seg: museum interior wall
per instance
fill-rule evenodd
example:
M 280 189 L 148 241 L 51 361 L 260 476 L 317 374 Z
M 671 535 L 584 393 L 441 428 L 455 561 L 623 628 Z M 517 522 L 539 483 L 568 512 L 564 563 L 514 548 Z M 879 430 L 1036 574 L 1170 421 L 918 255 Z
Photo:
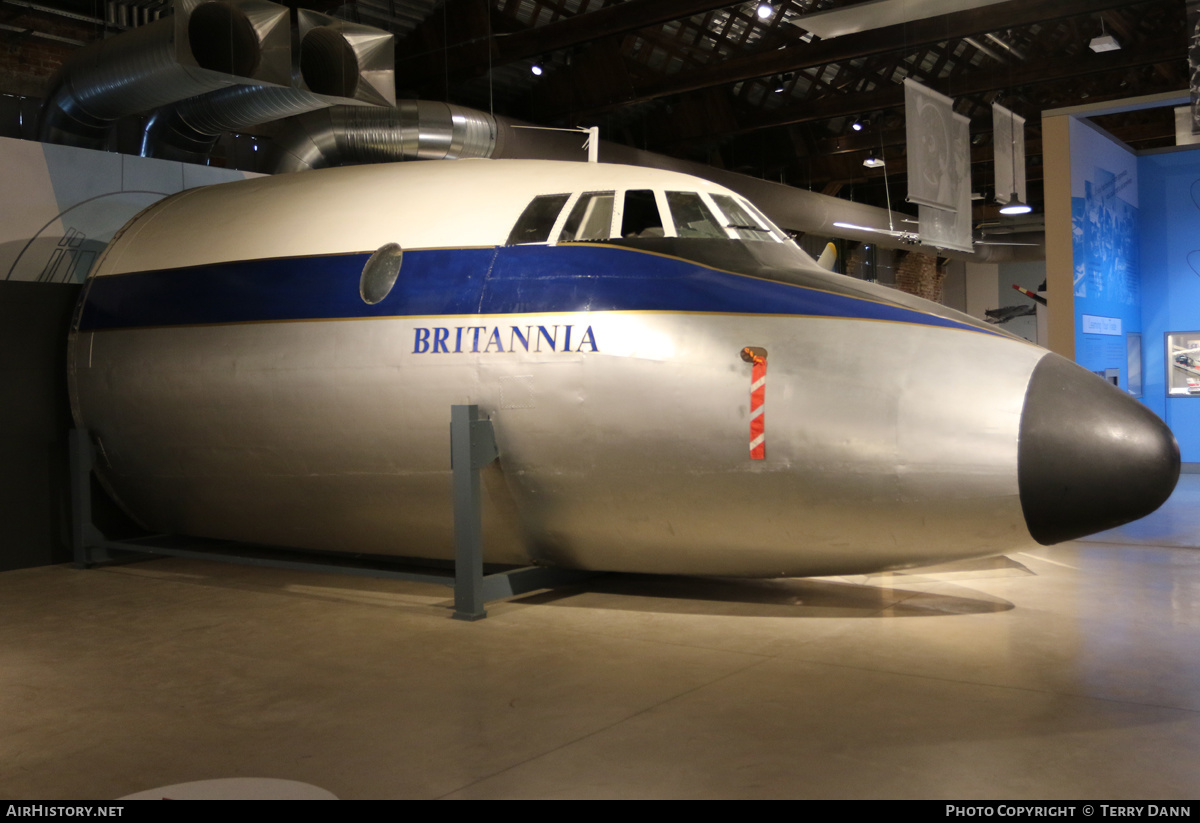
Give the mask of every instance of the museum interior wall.
M 1185 463 L 1200 461 L 1200 394 L 1190 394 L 1185 380 L 1194 369 L 1177 363 L 1167 353 L 1167 335 L 1177 333 L 1200 332 L 1200 244 L 1200 150 L 1192 149 L 1139 156 L 1139 193 L 1141 217 L 1140 261 L 1141 265 L 1144 381 L 1144 401 L 1171 427 L 1179 443 Z M 1184 382 L 1168 394 L 1168 369 Z
M 1065 132 L 1070 159 L 1069 197 L 1070 233 L 1065 257 L 1059 253 L 1065 237 L 1055 237 L 1054 206 L 1047 204 L 1047 268 L 1051 278 L 1050 310 L 1055 323 L 1071 323 L 1071 350 L 1053 347 L 1138 397 L 1170 426 L 1179 443 L 1185 470 L 1195 470 L 1200 462 L 1200 371 L 1200 280 L 1200 152 L 1195 146 L 1182 146 L 1137 154 L 1078 116 L 1049 117 Z M 1179 342 L 1168 352 L 1168 335 L 1175 335 Z M 1190 362 L 1189 347 L 1196 346 L 1195 363 Z M 1065 290 L 1061 278 L 1069 273 L 1070 283 Z
M 0 380 L 5 388 L 0 394 L 0 519 L 0 571 L 63 562 L 69 559 L 66 433 L 70 425 L 65 372 L 66 336 L 74 304 L 80 289 L 79 285 L 0 281 Z
M 1145 217 L 1138 210 L 1138 157 L 1111 138 L 1078 119 L 1071 118 L 1071 183 L 1073 316 L 1076 362 L 1092 371 L 1114 378 L 1122 389 L 1130 390 L 1126 340 L 1142 332 L 1141 268 L 1138 260 L 1140 227 Z
M 0 377 L 4 385 L 0 405 L 0 570 L 44 565 L 69 560 L 66 433 L 70 425 L 65 366 L 65 345 L 71 314 L 84 277 L 115 231 L 144 207 L 165 196 L 191 187 L 246 177 L 248 173 L 0 137 L 0 178 L 6 182 L 0 204 Z

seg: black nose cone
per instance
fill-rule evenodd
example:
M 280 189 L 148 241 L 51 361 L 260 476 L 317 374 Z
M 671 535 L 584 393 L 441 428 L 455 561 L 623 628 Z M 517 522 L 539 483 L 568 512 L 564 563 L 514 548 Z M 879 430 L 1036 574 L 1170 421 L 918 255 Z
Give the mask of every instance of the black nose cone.
M 1029 383 L 1020 428 L 1018 470 L 1020 499 L 1029 532 L 1041 544 L 1048 545 L 1085 536 L 1138 519 L 1156 510 L 1173 492 L 1180 470 L 1180 450 L 1170 430 L 1153 412 L 1104 380 L 1053 353 L 1039 361 Z

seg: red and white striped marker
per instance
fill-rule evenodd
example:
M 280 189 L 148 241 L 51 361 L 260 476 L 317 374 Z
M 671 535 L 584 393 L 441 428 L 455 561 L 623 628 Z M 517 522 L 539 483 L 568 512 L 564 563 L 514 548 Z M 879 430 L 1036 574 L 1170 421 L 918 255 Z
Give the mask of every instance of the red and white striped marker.
M 753 364 L 750 399 L 750 434 L 749 449 L 751 459 L 760 460 L 765 459 L 765 387 L 767 363 L 765 350 L 747 347 L 742 350 L 742 358 Z

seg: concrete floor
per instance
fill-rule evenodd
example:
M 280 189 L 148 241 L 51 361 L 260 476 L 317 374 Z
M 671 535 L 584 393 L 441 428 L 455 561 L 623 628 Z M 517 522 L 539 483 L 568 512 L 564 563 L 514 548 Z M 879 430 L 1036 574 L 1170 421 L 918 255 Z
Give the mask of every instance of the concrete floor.
M 171 559 L 93 571 L 53 567 L 0 573 L 0 799 L 102 799 L 192 780 L 255 776 L 306 782 L 345 798 L 743 797 L 1189 799 L 1200 793 L 1200 476 L 1189 475 L 1162 512 L 1100 538 L 935 572 L 855 578 L 744 582 L 617 576 L 491 606 L 489 619 L 471 625 L 449 619 L 449 589 Z

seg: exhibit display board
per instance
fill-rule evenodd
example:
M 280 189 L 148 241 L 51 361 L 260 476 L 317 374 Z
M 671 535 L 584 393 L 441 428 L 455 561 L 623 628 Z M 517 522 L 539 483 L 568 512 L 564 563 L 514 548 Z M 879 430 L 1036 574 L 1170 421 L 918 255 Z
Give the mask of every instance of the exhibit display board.
M 1141 213 L 1140 263 L 1144 311 L 1143 324 L 1145 379 L 1144 402 L 1164 419 L 1172 429 L 1180 445 L 1184 462 L 1200 462 L 1200 403 L 1190 388 L 1200 375 L 1192 373 L 1200 355 L 1191 351 L 1200 345 L 1200 257 L 1200 150 L 1191 147 L 1181 150 L 1144 155 L 1138 158 Z
M 1072 165 L 1071 187 L 1076 362 L 1128 391 L 1128 335 L 1142 332 L 1141 266 L 1139 261 L 1140 225 L 1137 157 L 1108 137 L 1078 121 L 1072 119 L 1070 136 Z
M 1088 123 L 1072 116 L 1068 119 L 1071 168 L 1071 240 L 1073 264 L 1072 293 L 1076 361 L 1144 402 L 1169 425 L 1178 441 L 1184 464 L 1200 463 L 1200 368 L 1200 271 L 1200 147 L 1182 146 L 1135 154 Z
M 1200 331 L 1186 332 L 1167 333 L 1166 340 L 1165 361 L 1167 365 L 1166 374 L 1166 389 L 1169 397 L 1200 397 Z

